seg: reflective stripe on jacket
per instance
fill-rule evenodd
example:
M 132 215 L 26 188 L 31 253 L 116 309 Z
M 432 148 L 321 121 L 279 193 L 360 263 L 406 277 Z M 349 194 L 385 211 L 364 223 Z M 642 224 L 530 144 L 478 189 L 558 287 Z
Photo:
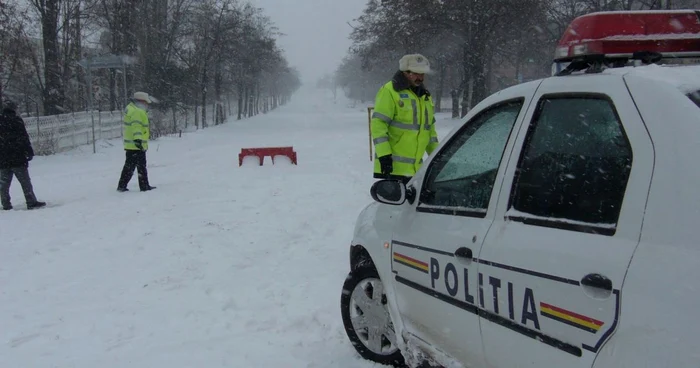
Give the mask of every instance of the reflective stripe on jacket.
M 435 127 L 434 108 L 432 98 L 428 95 L 419 98 L 411 89 L 396 91 L 391 81 L 381 87 L 376 96 L 374 110 L 371 121 L 371 134 L 375 148 L 374 173 L 381 174 L 381 167 L 377 157 L 392 155 L 393 163 L 393 175 L 413 177 L 422 164 L 424 153 L 431 154 L 438 145 L 438 138 Z
M 123 135 L 124 149 L 129 150 L 139 150 L 135 144 L 135 140 L 141 140 L 144 151 L 148 149 L 148 141 L 150 137 L 150 133 L 149 120 L 146 111 L 133 103 L 129 103 L 126 108 L 123 119 L 124 126 L 123 131 Z

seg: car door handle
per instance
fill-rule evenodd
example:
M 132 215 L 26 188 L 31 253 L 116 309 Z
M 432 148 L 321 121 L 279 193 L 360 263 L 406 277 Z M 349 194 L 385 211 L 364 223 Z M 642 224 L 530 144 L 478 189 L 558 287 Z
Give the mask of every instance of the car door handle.
M 461 247 L 456 250 L 454 254 L 459 259 L 471 261 L 473 257 L 473 253 L 471 249 L 466 247 Z
M 608 291 L 613 291 L 613 285 L 612 281 L 608 278 L 600 274 L 593 273 L 587 275 L 583 277 L 581 281 L 581 285 L 591 287 Z

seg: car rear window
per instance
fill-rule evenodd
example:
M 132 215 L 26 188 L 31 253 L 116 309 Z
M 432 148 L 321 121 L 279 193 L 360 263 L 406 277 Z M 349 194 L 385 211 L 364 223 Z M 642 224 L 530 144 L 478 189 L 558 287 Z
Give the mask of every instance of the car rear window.
M 700 90 L 696 90 L 696 91 L 689 93 L 687 95 L 699 108 L 700 106 Z
M 632 165 L 632 150 L 612 101 L 608 96 L 591 94 L 568 94 L 564 95 L 546 95 L 539 101 L 518 166 L 511 199 L 512 209 L 529 216 L 510 218 L 514 220 L 540 226 L 546 226 L 612 236 L 615 232 Z

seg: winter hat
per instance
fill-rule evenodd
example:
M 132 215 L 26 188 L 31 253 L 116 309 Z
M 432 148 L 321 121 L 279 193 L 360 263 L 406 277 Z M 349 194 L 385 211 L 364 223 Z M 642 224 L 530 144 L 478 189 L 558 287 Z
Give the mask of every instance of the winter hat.
M 133 96 L 133 99 L 143 101 L 150 104 L 152 101 L 150 97 L 147 93 L 143 92 L 135 92 Z
M 402 57 L 399 61 L 399 67 L 400 71 L 409 71 L 420 74 L 431 74 L 430 64 L 427 58 L 420 54 L 409 54 Z

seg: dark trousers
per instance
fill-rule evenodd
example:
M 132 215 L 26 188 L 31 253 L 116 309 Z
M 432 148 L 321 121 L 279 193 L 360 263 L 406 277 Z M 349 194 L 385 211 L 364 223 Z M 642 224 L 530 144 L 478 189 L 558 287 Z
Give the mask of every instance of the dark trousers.
M 18 168 L 0 169 L 0 200 L 2 207 L 6 208 L 11 207 L 10 187 L 13 177 L 16 176 L 23 190 L 26 202 L 29 205 L 37 202 L 27 167 L 16 167 Z
M 146 152 L 137 150 L 125 150 L 126 154 L 126 159 L 120 178 L 118 185 L 118 188 L 126 188 L 133 175 L 135 168 L 138 172 L 138 178 L 139 188 L 142 190 L 148 190 L 150 187 L 147 170 Z

